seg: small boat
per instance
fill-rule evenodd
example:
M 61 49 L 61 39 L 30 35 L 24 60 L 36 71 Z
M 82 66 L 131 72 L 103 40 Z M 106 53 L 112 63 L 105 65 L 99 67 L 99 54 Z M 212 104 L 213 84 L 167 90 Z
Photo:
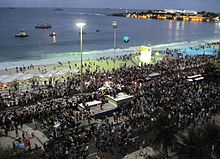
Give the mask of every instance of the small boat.
M 22 31 L 21 32 L 15 35 L 15 37 L 28 37 L 29 36 L 26 32 Z
M 100 30 L 96 30 L 96 32 L 100 32 Z
M 53 10 L 55 11 L 62 11 L 64 10 L 60 8 L 56 8 L 56 9 Z
M 53 37 L 54 36 L 56 36 L 56 32 L 53 32 L 49 35 Z
M 16 9 L 13 7 L 8 7 L 5 9 Z
M 47 23 L 46 23 L 38 25 L 35 26 L 36 29 L 48 29 L 53 27 L 49 24 Z

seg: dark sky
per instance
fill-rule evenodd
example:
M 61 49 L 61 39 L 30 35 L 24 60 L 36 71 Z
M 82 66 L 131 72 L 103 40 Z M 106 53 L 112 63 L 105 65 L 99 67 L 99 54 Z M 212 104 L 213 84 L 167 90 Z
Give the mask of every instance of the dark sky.
M 60 7 L 81 8 L 126 8 L 131 9 L 129 8 L 140 9 L 193 9 L 201 11 L 201 10 L 217 12 L 220 12 L 220 0 L 0 0 L 0 7 Z

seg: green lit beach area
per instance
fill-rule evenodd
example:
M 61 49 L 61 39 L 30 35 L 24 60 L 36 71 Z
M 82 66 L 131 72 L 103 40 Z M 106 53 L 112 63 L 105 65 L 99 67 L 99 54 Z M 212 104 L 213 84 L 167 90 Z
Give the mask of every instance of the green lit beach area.
M 1 92 L 5 92 L 12 87 L 13 83 L 19 83 L 17 84 L 22 87 L 19 87 L 25 89 L 30 88 L 32 80 L 38 80 L 42 82 L 51 78 L 54 80 L 63 80 L 61 79 L 72 75 L 77 76 L 80 74 L 81 68 L 81 61 L 71 62 L 71 58 L 72 57 L 68 55 L 70 61 L 65 63 L 59 62 L 56 64 L 43 65 L 39 65 L 33 66 L 33 65 L 7 69 L 0 71 L 1 88 Z M 97 72 L 101 73 L 110 72 L 116 69 L 127 67 L 128 68 L 134 66 L 143 65 L 140 59 L 140 52 L 135 54 L 130 54 L 121 56 L 117 56 L 116 58 L 105 57 L 101 57 L 98 59 L 91 60 L 87 59 L 82 61 L 83 65 L 82 69 L 83 73 L 89 72 L 90 73 Z M 148 64 L 154 64 L 162 60 L 164 55 L 162 54 L 154 54 Z M 80 53 L 76 54 L 72 58 L 80 56 Z M 61 52 L 58 57 L 62 55 Z M 15 78 L 12 77 L 15 76 Z

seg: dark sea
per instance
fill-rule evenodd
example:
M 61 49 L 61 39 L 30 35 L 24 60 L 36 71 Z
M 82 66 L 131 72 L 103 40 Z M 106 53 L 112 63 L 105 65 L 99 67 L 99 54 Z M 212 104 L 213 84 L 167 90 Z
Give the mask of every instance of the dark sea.
M 81 22 L 86 22 L 87 24 L 83 30 L 85 33 L 83 36 L 83 59 L 96 58 L 103 56 L 113 56 L 113 37 L 112 20 L 118 20 L 117 39 L 117 47 L 116 54 L 119 55 L 133 52 L 134 48 L 141 45 L 151 44 L 155 48 L 178 47 L 185 47 L 202 43 L 215 41 L 220 39 L 220 23 L 207 23 L 193 22 L 175 21 L 132 19 L 130 18 L 110 16 L 111 13 L 125 12 L 125 10 L 101 9 L 75 9 L 65 8 L 61 11 L 56 11 L 55 8 L 0 8 L 0 26 L 1 30 L 0 39 L 0 69 L 25 65 L 36 64 L 47 64 L 59 62 L 75 61 L 79 60 L 80 41 L 79 30 L 74 23 Z M 52 29 L 35 29 L 35 25 L 44 23 L 48 23 L 52 25 Z M 22 29 L 30 35 L 26 38 L 15 38 L 15 34 L 19 33 Z M 127 45 L 123 41 L 123 36 L 127 36 L 131 39 Z M 50 37 L 49 34 L 54 31 L 58 35 L 55 37 Z

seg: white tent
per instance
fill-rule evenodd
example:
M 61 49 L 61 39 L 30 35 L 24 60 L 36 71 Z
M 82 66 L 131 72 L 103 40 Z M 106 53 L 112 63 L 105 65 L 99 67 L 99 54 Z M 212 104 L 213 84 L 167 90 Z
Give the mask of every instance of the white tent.
M 78 70 L 71 70 L 68 72 L 73 73 L 78 73 L 80 71 Z
M 193 79 L 199 77 L 201 77 L 201 74 L 196 74 L 198 75 L 187 76 L 188 79 Z
M 20 81 L 25 80 L 35 77 L 34 76 L 34 74 L 26 74 L 22 76 L 17 79 L 18 80 L 22 80 Z
M 160 75 L 160 73 L 152 73 L 147 76 L 149 77 L 155 77 Z
M 53 76 L 56 72 L 57 72 L 59 71 L 52 70 L 50 71 L 49 71 L 43 74 L 41 73 L 36 74 L 35 76 L 38 76 L 42 78 L 45 78 Z
M 9 75 L 4 75 L 0 76 L 0 81 L 1 81 L 9 77 Z
M 63 69 L 65 70 L 59 70 L 59 71 L 54 74 L 56 75 L 62 75 L 67 73 L 71 70 L 67 69 Z
M 200 78 L 195 78 L 195 81 L 203 80 L 205 78 L 203 77 L 198 77 Z
M 2 80 L 1 82 L 6 83 L 11 82 L 18 79 L 20 77 L 24 75 L 24 73 L 18 73 L 16 74 L 15 74 L 9 77 Z

